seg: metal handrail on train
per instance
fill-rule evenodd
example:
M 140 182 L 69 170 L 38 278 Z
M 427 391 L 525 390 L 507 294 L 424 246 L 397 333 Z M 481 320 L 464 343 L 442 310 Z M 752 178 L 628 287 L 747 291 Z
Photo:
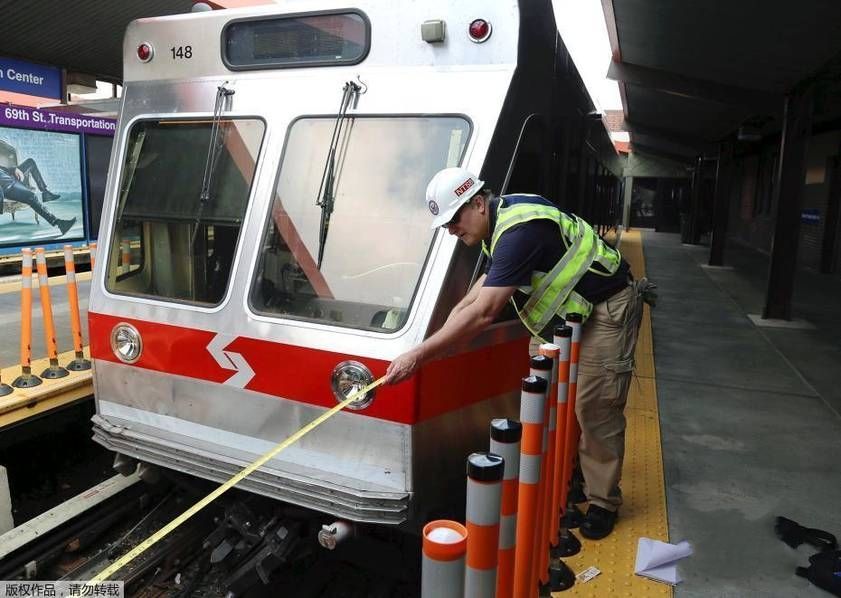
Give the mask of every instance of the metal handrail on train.
M 521 144 L 527 126 L 533 117 L 540 117 L 539 113 L 530 113 L 524 120 L 516 142 L 512 156 L 507 169 L 506 175 L 500 188 L 499 195 L 504 195 L 506 191 L 512 175 L 514 166 L 518 157 Z M 480 259 L 478 259 L 469 283 L 468 289 L 472 288 L 485 261 L 484 254 L 480 254 Z

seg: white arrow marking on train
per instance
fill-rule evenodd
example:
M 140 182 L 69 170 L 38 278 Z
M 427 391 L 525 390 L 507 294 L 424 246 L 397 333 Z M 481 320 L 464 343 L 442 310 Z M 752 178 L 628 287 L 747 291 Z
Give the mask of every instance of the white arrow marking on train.
M 222 383 L 240 388 L 244 388 L 254 376 L 254 372 L 242 354 L 235 352 L 223 350 L 238 337 L 218 333 L 206 347 L 208 351 L 223 369 L 234 370 L 237 372 Z

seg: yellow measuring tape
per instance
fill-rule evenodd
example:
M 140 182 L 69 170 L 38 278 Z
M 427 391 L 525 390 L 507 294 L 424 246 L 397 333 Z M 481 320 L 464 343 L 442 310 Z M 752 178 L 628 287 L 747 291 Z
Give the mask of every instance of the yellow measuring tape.
M 344 400 L 299 430 L 242 470 L 147 539 L 140 543 L 134 548 L 90 580 L 92 583 L 103 582 L 139 555 L 162 539 L 199 511 L 278 454 L 347 406 L 361 396 L 385 382 L 385 375 L 361 389 L 353 393 Z

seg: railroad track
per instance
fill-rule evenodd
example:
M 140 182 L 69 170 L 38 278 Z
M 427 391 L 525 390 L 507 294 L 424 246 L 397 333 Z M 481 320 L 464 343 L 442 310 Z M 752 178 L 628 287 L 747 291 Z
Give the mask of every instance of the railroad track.
M 298 598 L 350 597 L 409 598 L 418 595 L 420 558 L 415 539 L 399 532 L 371 535 L 359 528 L 354 537 L 331 550 L 320 547 L 316 539 L 326 520 L 321 514 L 236 490 L 192 518 L 115 573 L 109 581 L 124 581 L 125 596 L 147 598 L 192 596 L 197 598 L 275 596 Z M 167 478 L 156 484 L 146 484 L 136 472 L 127 477 L 116 475 L 0 537 L 0 580 L 88 581 L 182 512 L 207 491 L 207 482 L 176 475 L 177 484 Z

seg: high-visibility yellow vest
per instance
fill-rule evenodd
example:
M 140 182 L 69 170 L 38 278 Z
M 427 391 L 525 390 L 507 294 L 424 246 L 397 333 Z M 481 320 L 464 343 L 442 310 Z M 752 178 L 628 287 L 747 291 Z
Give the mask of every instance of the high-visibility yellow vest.
M 585 273 L 589 272 L 603 276 L 610 276 L 616 273 L 621 263 L 621 257 L 618 251 L 604 242 L 587 222 L 574 215 L 569 215 L 552 206 L 535 203 L 519 203 L 504 208 L 501 200 L 497 208 L 496 222 L 489 249 L 483 240 L 482 249 L 491 258 L 501 236 L 513 226 L 536 219 L 547 219 L 558 224 L 560 237 L 567 251 L 549 272 L 533 271 L 531 279 L 531 285 L 520 287 L 511 300 L 521 321 L 533 335 L 548 340 L 552 340 L 552 329 L 546 330 L 557 316 L 562 318 L 571 312 L 581 314 L 585 321 L 592 311 L 592 304 L 573 290 Z

